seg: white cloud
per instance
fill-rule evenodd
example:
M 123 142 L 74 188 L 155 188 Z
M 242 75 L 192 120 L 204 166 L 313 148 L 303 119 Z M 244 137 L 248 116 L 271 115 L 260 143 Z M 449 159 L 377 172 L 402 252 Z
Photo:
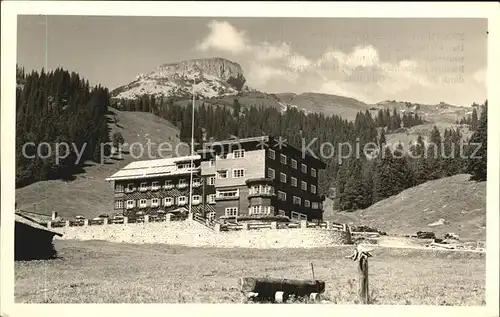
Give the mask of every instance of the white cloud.
M 273 60 L 282 59 L 286 58 L 292 54 L 292 50 L 290 46 L 286 43 L 272 44 L 266 41 L 260 44 L 258 44 L 252 47 L 256 58 L 260 60 Z
M 214 49 L 234 53 L 239 53 L 246 50 L 248 44 L 248 40 L 244 31 L 239 31 L 226 21 L 219 21 L 213 20 L 207 25 L 211 30 L 207 37 L 200 42 L 197 47 L 199 50 L 206 51 L 210 49 Z
M 252 63 L 249 68 L 249 71 L 247 75 L 249 81 L 259 85 L 259 86 L 264 84 L 273 79 L 283 79 L 288 81 L 293 82 L 297 79 L 298 75 L 285 69 L 279 68 L 264 64 L 260 63 Z
M 337 50 L 328 50 L 313 60 L 294 50 L 289 43 L 271 43 L 267 41 L 259 43 L 252 43 L 244 31 L 237 29 L 226 21 L 212 21 L 208 24 L 211 33 L 198 45 L 198 49 L 205 51 L 212 50 L 228 52 L 239 56 L 240 60 L 251 61 L 247 64 L 246 75 L 248 84 L 255 88 L 266 90 L 265 84 L 276 79 L 293 84 L 300 85 L 300 89 L 355 97 L 367 102 L 375 102 L 390 98 L 408 90 L 419 87 L 433 88 L 437 86 L 429 79 L 425 66 L 414 60 L 405 60 L 394 62 L 381 61 L 379 51 L 373 45 L 355 46 L 349 53 Z M 484 77 L 479 71 L 476 80 L 480 80 Z

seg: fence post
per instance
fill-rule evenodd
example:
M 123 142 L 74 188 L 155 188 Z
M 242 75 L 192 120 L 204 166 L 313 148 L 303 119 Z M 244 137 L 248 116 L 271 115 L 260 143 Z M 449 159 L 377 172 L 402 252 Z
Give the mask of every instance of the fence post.
M 123 220 L 123 224 L 128 224 L 128 217 L 124 217 Z
M 360 246 L 358 246 L 353 255 L 347 257 L 352 259 L 352 261 L 357 262 L 359 283 L 359 299 L 362 304 L 370 304 L 369 291 L 368 268 L 368 257 L 372 257 L 369 249 L 364 249 Z
M 65 227 L 70 227 L 70 222 L 71 221 L 67 220 L 65 222 Z
M 107 225 L 108 223 L 108 218 L 104 218 L 103 221 L 103 225 Z
M 242 229 L 245 230 L 249 230 L 249 223 L 245 223 L 247 222 L 243 223 L 242 224 Z
M 332 229 L 332 222 L 330 221 L 326 221 L 326 225 L 327 229 Z
M 221 231 L 220 224 L 218 223 L 216 223 L 214 227 L 215 231 L 220 232 Z
M 303 229 L 307 228 L 307 220 L 300 220 L 300 228 Z
M 148 223 L 149 221 L 149 215 L 144 215 L 144 223 Z
M 170 214 L 166 214 L 165 219 L 166 222 L 170 222 L 171 220 L 171 218 L 172 214 L 168 213 Z
M 271 229 L 277 229 L 277 222 L 273 221 L 272 223 L 271 221 Z
M 84 219 L 84 226 L 88 226 L 89 224 L 89 219 Z

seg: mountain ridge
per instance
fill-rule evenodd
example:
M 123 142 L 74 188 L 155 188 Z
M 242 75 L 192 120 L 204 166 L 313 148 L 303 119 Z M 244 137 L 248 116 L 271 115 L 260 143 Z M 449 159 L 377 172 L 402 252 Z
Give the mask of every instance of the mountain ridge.
M 376 115 L 376 110 L 388 108 L 402 112 L 418 113 L 428 122 L 452 124 L 468 114 L 473 108 L 453 105 L 441 101 L 435 104 L 428 104 L 404 101 L 386 100 L 371 104 L 349 96 L 317 92 L 305 92 L 301 93 L 285 92 L 268 93 L 252 89 L 246 85 L 246 79 L 240 64 L 225 58 L 217 56 L 209 58 L 200 58 L 162 64 L 146 75 L 140 74 L 134 81 L 110 91 L 112 98 L 116 100 L 125 99 L 136 99 L 144 95 L 153 95 L 157 97 L 175 98 L 179 104 L 184 104 L 191 99 L 193 87 L 196 91 L 196 97 L 210 104 L 231 105 L 233 100 L 237 97 L 243 106 L 256 106 L 273 107 L 283 110 L 289 107 L 296 108 L 305 112 L 318 112 L 327 115 L 339 115 L 348 120 L 353 120 L 359 111 L 372 111 L 372 115 Z

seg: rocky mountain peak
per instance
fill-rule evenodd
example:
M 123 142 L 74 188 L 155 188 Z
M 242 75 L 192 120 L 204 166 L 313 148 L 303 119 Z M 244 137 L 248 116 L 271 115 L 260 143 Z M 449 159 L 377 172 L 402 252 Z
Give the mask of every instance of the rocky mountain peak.
M 235 95 L 243 89 L 246 80 L 240 65 L 224 58 L 214 57 L 215 58 L 195 59 L 172 63 L 162 64 L 150 73 L 145 75 L 141 74 L 132 82 L 116 89 L 112 92 L 113 98 L 126 99 L 134 99 L 142 95 L 168 96 L 176 96 L 181 97 L 191 95 L 193 88 L 198 97 L 205 98 L 210 98 L 228 95 Z

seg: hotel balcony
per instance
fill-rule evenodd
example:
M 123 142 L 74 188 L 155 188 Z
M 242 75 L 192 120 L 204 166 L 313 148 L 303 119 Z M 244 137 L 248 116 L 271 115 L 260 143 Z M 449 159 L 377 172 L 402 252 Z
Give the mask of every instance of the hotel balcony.
M 156 191 L 160 189 L 162 187 L 160 186 L 152 186 L 151 189 L 152 191 Z
M 164 189 L 169 190 L 174 188 L 174 185 L 172 184 L 168 184 L 170 185 L 164 185 L 163 187 Z
M 148 187 L 143 187 L 139 188 L 140 193 L 141 192 L 144 192 L 148 190 Z
M 237 200 L 239 199 L 239 195 L 234 195 L 236 196 L 217 196 L 215 197 L 216 201 L 220 201 L 233 200 Z
M 176 188 L 177 187 L 179 189 L 187 188 L 188 186 L 188 184 L 177 184 Z

